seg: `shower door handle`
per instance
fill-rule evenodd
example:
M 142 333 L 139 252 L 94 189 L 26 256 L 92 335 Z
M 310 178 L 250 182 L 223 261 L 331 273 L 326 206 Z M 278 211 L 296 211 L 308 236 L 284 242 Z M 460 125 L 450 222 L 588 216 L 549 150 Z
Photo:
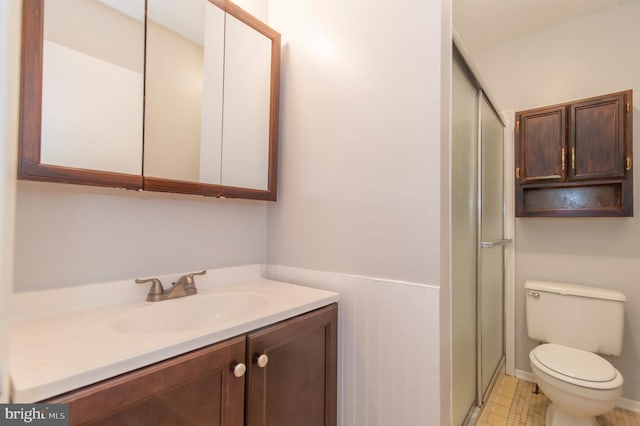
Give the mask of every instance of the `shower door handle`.
M 491 248 L 509 243 L 513 240 L 511 239 L 503 239 L 499 240 L 487 242 L 483 241 L 484 242 L 480 242 L 480 247 L 483 248 Z

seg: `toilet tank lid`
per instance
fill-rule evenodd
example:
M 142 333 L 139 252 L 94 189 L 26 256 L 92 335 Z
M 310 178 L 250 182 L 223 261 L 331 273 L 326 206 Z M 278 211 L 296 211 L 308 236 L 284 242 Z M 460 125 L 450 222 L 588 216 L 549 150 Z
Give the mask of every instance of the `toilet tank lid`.
M 625 302 L 626 298 L 624 294 L 615 290 L 564 283 L 539 281 L 527 280 L 525 284 L 525 289 L 529 290 L 555 293 L 563 295 L 569 295 L 608 300 L 619 301 Z

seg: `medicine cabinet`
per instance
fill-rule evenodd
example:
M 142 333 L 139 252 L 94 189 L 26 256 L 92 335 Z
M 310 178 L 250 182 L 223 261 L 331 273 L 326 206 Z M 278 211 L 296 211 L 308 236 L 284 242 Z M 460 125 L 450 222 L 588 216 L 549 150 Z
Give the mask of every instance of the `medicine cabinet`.
M 233 3 L 223 0 L 146 0 L 117 1 L 113 0 L 29 0 L 23 5 L 23 28 L 19 178 L 26 179 L 227 197 L 276 200 L 279 90 L 280 34 Z

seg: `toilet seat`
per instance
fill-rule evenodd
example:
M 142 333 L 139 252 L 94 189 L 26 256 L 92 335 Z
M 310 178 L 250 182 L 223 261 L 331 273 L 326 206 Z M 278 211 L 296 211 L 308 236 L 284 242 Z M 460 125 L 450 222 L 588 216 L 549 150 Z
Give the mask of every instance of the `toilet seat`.
M 622 386 L 623 382 L 622 375 L 605 359 L 593 353 L 556 344 L 543 344 L 532 350 L 530 360 L 538 368 L 547 374 L 559 380 L 586 388 L 607 390 Z

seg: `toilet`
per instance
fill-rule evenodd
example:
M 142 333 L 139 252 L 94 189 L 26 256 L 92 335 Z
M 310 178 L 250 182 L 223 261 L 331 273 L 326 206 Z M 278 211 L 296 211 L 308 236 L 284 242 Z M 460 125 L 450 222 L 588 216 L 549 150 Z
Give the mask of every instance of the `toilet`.
M 535 281 L 526 281 L 525 287 L 527 331 L 531 339 L 542 342 L 528 354 L 537 385 L 551 401 L 546 414 L 545 426 L 594 426 L 599 425 L 595 417 L 611 410 L 617 405 L 618 399 L 622 394 L 623 378 L 619 371 L 599 354 L 618 356 L 622 349 L 625 295 L 613 290 L 562 283 Z

